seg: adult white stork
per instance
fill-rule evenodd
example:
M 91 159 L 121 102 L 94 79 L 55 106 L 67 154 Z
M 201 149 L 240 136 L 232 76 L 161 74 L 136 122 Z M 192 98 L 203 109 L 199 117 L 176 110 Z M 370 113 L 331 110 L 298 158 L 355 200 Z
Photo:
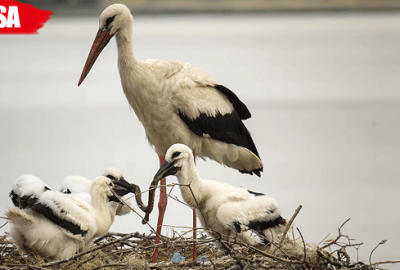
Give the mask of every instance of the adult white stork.
M 126 98 L 144 127 L 148 141 L 155 149 L 162 164 L 166 152 L 170 146 L 176 143 L 182 143 L 191 147 L 196 155 L 204 159 L 209 158 L 244 173 L 255 174 L 259 176 L 263 169 L 263 165 L 261 161 L 257 150 L 249 132 L 242 121 L 251 117 L 249 110 L 243 102 L 229 89 L 213 80 L 205 73 L 190 64 L 177 61 L 153 60 L 140 61 L 133 55 L 132 36 L 133 18 L 130 11 L 125 5 L 115 4 L 106 8 L 101 14 L 99 20 L 99 29 L 82 72 L 78 85 L 84 80 L 101 52 L 112 37 L 116 36 L 118 51 L 118 66 L 122 85 Z M 167 200 L 165 185 L 165 179 L 161 179 L 159 214 L 156 241 L 158 243 Z M 157 247 L 153 257 L 153 263 L 157 258 Z
M 169 175 L 175 175 L 180 183 L 180 188 L 183 199 L 187 204 L 196 209 L 199 218 L 203 226 L 213 230 L 209 232 L 213 237 L 217 237 L 219 232 L 225 241 L 233 237 L 242 241 L 243 243 L 255 246 L 264 246 L 269 244 L 278 240 L 278 236 L 283 231 L 286 221 L 281 217 L 277 201 L 276 200 L 261 193 L 250 191 L 224 183 L 211 180 L 204 180 L 200 178 L 196 170 L 191 149 L 185 145 L 181 144 L 175 144 L 167 151 L 164 162 L 156 174 L 152 184 L 156 186 L 160 179 Z M 152 200 L 155 198 L 149 198 L 149 206 L 153 205 Z
M 32 177 L 28 175 L 20 177 L 10 193 L 10 197 L 16 207 L 9 209 L 6 213 L 11 225 L 10 234 L 17 247 L 28 253 L 33 251 L 47 258 L 56 259 L 73 254 L 91 245 L 94 238 L 106 234 L 111 225 L 112 221 L 112 216 L 107 205 L 110 199 L 116 199 L 111 190 L 115 186 L 119 186 L 118 193 L 122 196 L 128 192 L 121 192 L 125 189 L 126 183 L 121 183 L 102 176 L 96 178 L 91 185 L 91 203 L 84 201 L 72 196 L 51 190 L 36 180 L 32 181 L 33 185 L 20 185 L 21 182 L 29 183 Z

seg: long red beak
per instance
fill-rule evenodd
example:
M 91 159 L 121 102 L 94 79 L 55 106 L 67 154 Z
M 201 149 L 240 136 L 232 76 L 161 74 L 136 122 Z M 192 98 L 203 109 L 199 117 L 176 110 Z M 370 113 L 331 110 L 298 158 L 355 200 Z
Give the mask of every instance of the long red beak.
M 101 52 L 108 43 L 113 36 L 109 34 L 110 29 L 106 30 L 99 29 L 96 36 L 87 59 L 80 78 L 79 80 L 78 87 L 81 84 L 91 69 L 98 57 Z

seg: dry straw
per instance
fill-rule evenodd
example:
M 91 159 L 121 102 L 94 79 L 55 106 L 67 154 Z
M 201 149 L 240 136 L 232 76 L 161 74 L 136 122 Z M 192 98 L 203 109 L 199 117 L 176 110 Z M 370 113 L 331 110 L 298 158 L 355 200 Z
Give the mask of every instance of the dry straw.
M 302 206 L 299 206 L 287 224 L 283 236 L 268 248 L 262 250 L 255 247 L 243 244 L 233 237 L 226 241 L 222 240 L 221 234 L 216 240 L 207 236 L 208 228 L 197 228 L 197 257 L 206 256 L 206 262 L 191 261 L 194 241 L 192 237 L 185 237 L 194 231 L 189 229 L 180 234 L 175 233 L 174 237 L 161 236 L 161 241 L 159 245 L 158 263 L 151 263 L 153 251 L 155 247 L 154 241 L 155 237 L 153 228 L 147 223 L 153 233 L 147 235 L 137 232 L 128 234 L 116 233 L 110 233 L 96 239 L 93 246 L 88 250 L 64 259 L 53 261 L 48 261 L 35 254 L 22 254 L 7 237 L 7 234 L 0 237 L 0 270 L 5 269 L 90 269 L 94 270 L 101 269 L 227 269 L 233 270 L 238 269 L 383 269 L 381 265 L 392 263 L 400 263 L 400 261 L 371 262 L 372 254 L 378 246 L 386 242 L 382 241 L 371 252 L 368 263 L 352 259 L 348 253 L 349 248 L 357 250 L 363 243 L 356 243 L 347 235 L 343 234 L 342 229 L 349 219 L 339 226 L 337 238 L 329 240 L 323 240 L 320 244 L 306 243 L 299 228 L 296 228 L 298 236 L 296 238 L 293 226 L 293 222 L 299 213 Z M 178 252 L 187 259 L 183 262 L 175 263 L 170 261 L 174 252 Z M 222 248 L 217 248 L 213 242 L 219 243 Z M 133 209 L 136 214 L 141 215 Z

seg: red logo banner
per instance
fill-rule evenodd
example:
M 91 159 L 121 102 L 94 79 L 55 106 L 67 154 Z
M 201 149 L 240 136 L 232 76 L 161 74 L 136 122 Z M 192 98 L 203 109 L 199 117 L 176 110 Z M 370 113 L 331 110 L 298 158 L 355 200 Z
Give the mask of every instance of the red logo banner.
M 0 0 L 0 34 L 38 34 L 38 30 L 49 20 L 51 15 L 52 15 L 52 11 L 42 10 L 35 8 L 33 5 L 21 3 L 17 1 L 9 0 Z

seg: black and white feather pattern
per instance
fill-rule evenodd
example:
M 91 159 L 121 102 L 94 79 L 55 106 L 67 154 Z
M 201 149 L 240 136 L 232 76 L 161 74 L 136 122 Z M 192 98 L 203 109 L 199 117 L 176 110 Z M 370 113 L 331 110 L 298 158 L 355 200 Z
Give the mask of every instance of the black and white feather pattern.
M 36 203 L 41 195 L 46 191 L 51 190 L 41 179 L 36 176 L 28 174 L 20 176 L 14 183 L 11 191 L 9 195 L 14 205 L 22 209 L 26 208 Z
M 72 195 L 74 193 L 66 194 L 52 190 L 45 185 L 39 178 L 31 175 L 22 175 L 14 184 L 10 196 L 13 202 L 16 207 L 8 209 L 6 215 L 10 222 L 11 228 L 10 233 L 15 244 L 22 250 L 28 252 L 35 252 L 49 258 L 59 258 L 67 255 L 71 255 L 91 245 L 93 238 L 105 234 L 111 225 L 113 220 L 112 215 L 107 207 L 108 197 L 114 196 L 110 189 L 114 186 L 111 180 L 102 176 L 95 179 L 91 186 L 91 201 L 88 202 Z
M 143 125 L 149 142 L 154 148 L 159 156 L 164 156 L 170 146 L 176 143 L 186 144 L 195 152 L 196 156 L 204 159 L 209 158 L 243 173 L 260 175 L 263 169 L 263 165 L 250 133 L 241 121 L 251 117 L 249 110 L 243 102 L 228 88 L 212 80 L 208 74 L 188 63 L 172 60 L 159 60 L 155 59 L 139 60 L 134 55 L 132 45 L 132 36 L 133 18 L 131 12 L 124 4 L 114 4 L 106 8 L 101 14 L 99 20 L 99 31 L 82 72 L 79 84 L 84 80 L 100 53 L 112 37 L 116 37 L 118 52 L 118 65 L 123 91 L 130 105 Z
M 242 119 L 247 119 L 251 117 L 251 115 L 245 104 L 241 102 L 239 98 L 229 89 L 221 85 L 216 85 L 214 88 L 224 94 L 232 104 L 233 108 L 231 112 L 223 114 L 218 111 L 212 115 L 199 111 L 199 115 L 195 118 L 191 118 L 185 114 L 185 112 L 178 109 L 179 113 L 179 116 L 191 131 L 198 136 L 203 137 L 210 138 L 233 145 L 243 147 L 249 150 L 259 158 L 260 157 L 250 133 L 242 121 Z M 243 173 L 247 173 L 251 174 L 254 173 L 259 176 L 262 171 L 262 168 L 258 168 L 250 171 L 244 170 L 239 170 Z
M 260 245 L 264 246 L 272 242 L 277 241 L 284 228 L 285 220 L 281 215 L 278 204 L 276 200 L 268 196 L 258 192 L 254 192 L 225 183 L 212 180 L 204 180 L 199 177 L 195 166 L 193 154 L 190 148 L 181 144 L 174 144 L 167 152 L 164 163 L 160 168 L 156 175 L 155 179 L 169 175 L 175 175 L 180 183 L 180 188 L 183 198 L 187 204 L 196 209 L 197 214 L 203 226 L 211 229 L 221 234 L 223 238 L 228 240 L 234 238 L 238 239 L 244 243 L 255 246 Z M 211 231 L 210 234 L 216 237 L 219 236 Z

